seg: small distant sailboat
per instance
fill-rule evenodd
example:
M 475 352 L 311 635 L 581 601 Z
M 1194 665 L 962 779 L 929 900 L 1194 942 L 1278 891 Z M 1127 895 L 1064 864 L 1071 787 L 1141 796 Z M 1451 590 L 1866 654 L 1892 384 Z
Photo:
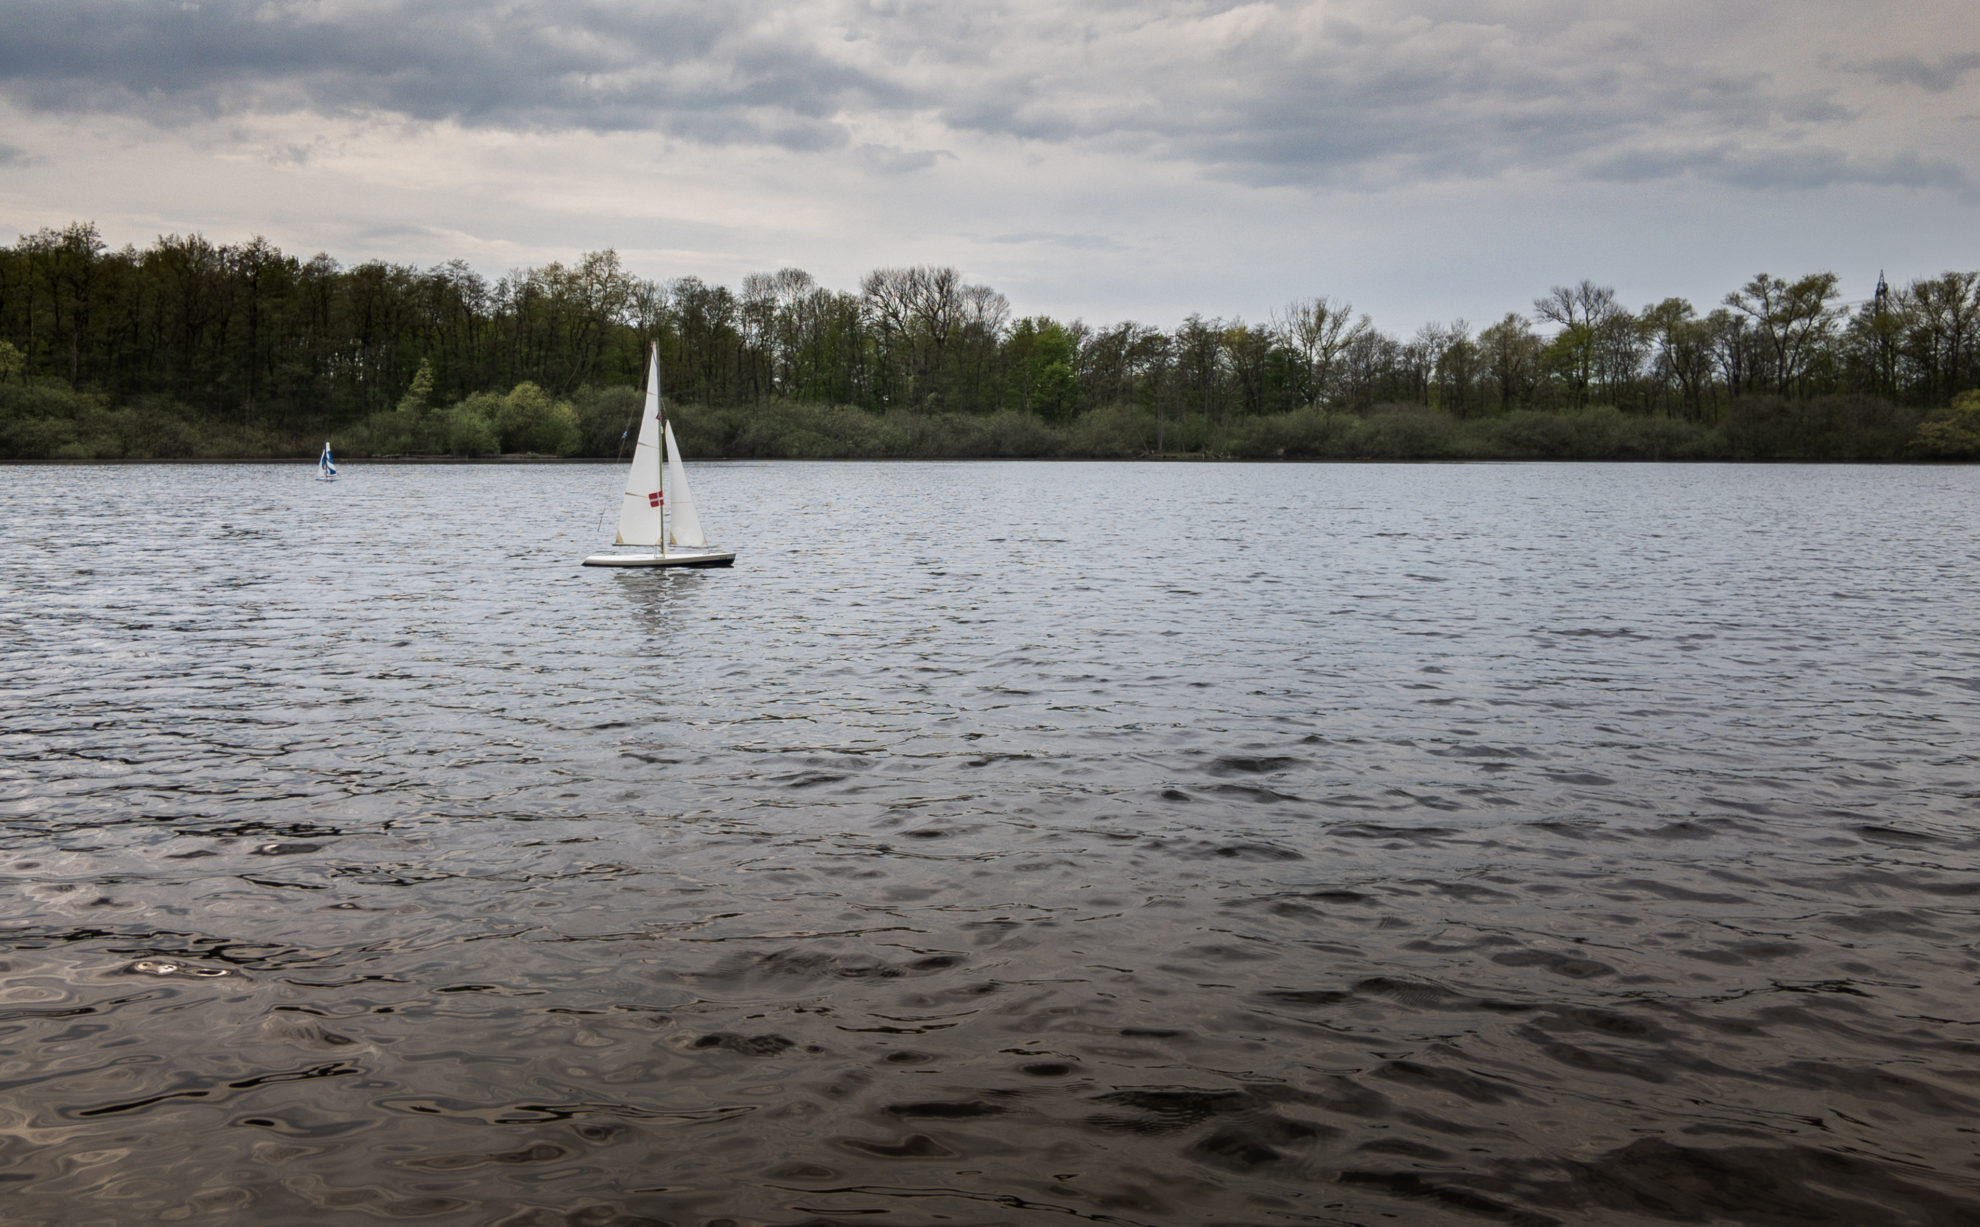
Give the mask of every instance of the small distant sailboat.
M 333 461 L 330 442 L 326 441 L 319 460 L 316 481 L 333 481 L 337 479 L 337 470 Z
M 670 424 L 666 423 L 661 396 L 656 343 L 650 353 L 643 414 L 621 507 L 615 545 L 645 547 L 636 551 L 598 553 L 583 558 L 583 565 L 633 567 L 725 567 L 733 565 L 735 554 L 708 548 Z

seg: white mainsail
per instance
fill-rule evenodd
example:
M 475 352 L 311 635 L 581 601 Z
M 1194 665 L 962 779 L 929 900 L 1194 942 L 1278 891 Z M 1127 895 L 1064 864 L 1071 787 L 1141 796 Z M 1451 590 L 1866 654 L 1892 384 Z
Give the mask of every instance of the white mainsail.
M 671 502 L 666 509 L 668 525 L 667 544 L 697 548 L 705 547 L 707 542 L 695 511 L 691 493 L 671 424 L 664 424 L 666 460 L 665 488 L 670 494 Z
M 662 434 L 659 368 L 656 343 L 650 354 L 644 406 L 638 439 L 628 474 L 615 543 L 622 545 L 662 546 L 664 496 L 661 478 L 660 442 Z
M 583 566 L 725 568 L 733 564 L 735 553 L 709 548 L 697 515 L 671 425 L 666 421 L 661 393 L 656 343 L 650 353 L 645 401 L 638 439 L 627 476 L 615 544 L 648 548 L 633 551 L 596 553 L 583 559 Z

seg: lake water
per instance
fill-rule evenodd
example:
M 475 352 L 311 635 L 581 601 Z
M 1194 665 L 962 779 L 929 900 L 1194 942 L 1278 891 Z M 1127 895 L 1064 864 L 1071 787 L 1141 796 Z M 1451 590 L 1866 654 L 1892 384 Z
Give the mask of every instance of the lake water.
M 1974 1224 L 1980 1210 L 1980 469 L 1638 465 L 706 464 L 693 470 L 700 513 L 734 570 L 648 574 L 575 565 L 609 539 L 621 473 L 607 466 L 349 466 L 329 485 L 307 465 L 0 468 L 0 1220 L 12 1224 L 427 1222 L 493 1224 Z

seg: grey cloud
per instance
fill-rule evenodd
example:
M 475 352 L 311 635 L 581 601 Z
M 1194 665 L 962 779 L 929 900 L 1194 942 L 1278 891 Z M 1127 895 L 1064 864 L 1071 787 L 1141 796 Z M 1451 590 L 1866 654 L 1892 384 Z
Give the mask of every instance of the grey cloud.
M 1932 64 L 1917 56 L 1891 57 L 1868 62 L 1859 68 L 1884 85 L 1914 85 L 1934 93 L 1943 93 L 1959 85 L 1968 74 L 1980 69 L 1980 52 L 1944 56 Z
M 0 90 L 31 109 L 72 112 L 103 110 L 162 118 L 310 108 L 333 114 L 383 111 L 421 120 L 451 119 L 470 126 L 617 131 L 658 129 L 701 141 L 757 141 L 802 151 L 836 148 L 847 140 L 835 117 L 843 110 L 898 105 L 902 93 L 894 84 L 831 59 L 806 36 L 779 34 L 753 20 L 770 5 L 524 3 L 495 9 L 478 3 L 390 4 L 347 10 L 235 0 L 180 6 L 77 0 L 59 6 L 0 0 Z
M 1780 22 L 1797 20 L 1808 0 L 1761 0 L 1739 7 L 1698 0 L 1618 0 L 1600 7 L 1560 0 L 1120 0 L 1070 8 L 1053 0 L 728 0 L 724 3 L 523 0 L 495 8 L 478 0 L 379 0 L 350 8 L 289 0 L 213 0 L 183 7 L 109 0 L 0 0 L 0 91 L 21 106 L 58 111 L 110 110 L 162 119 L 286 110 L 395 116 L 537 130 L 649 131 L 707 144 L 765 144 L 800 153 L 848 152 L 882 173 L 912 173 L 985 139 L 1187 163 L 1213 177 L 1249 184 L 1383 188 L 1414 180 L 1485 180 L 1532 169 L 1624 181 L 1703 175 L 1752 186 L 1869 182 L 1929 186 L 1964 184 L 1971 175 L 1943 156 L 1876 157 L 1842 151 L 1866 104 L 1841 86 L 1872 79 L 1945 92 L 1980 67 L 1980 54 L 1884 58 L 1845 73 L 1773 54 Z M 947 131 L 877 139 L 871 127 L 913 129 L 931 122 Z
M 1681 149 L 1653 147 L 1620 151 L 1592 161 L 1586 169 L 1590 177 L 1603 181 L 1633 183 L 1690 176 L 1740 187 L 1814 189 L 1842 185 L 1968 190 L 1974 185 L 1967 173 L 1953 163 L 1909 153 L 1871 158 L 1851 156 L 1839 150 L 1823 147 L 1786 150 L 1750 149 L 1724 144 L 1709 148 Z
M 1802 4 L 1762 2 L 1733 9 L 1693 0 L 1623 0 L 1606 6 L 1501 0 L 1334 0 L 1325 6 L 1254 4 L 1219 28 L 1202 24 L 1196 6 L 1171 5 L 1130 35 L 1115 59 L 1025 56 L 1019 67 L 958 82 L 940 114 L 953 127 L 1027 141 L 1089 146 L 1194 163 L 1216 177 L 1253 185 L 1380 189 L 1427 180 L 1489 181 L 1522 171 L 1642 180 L 1700 175 L 1743 186 L 1792 188 L 1854 182 L 1960 189 L 1980 168 L 1959 150 L 1922 144 L 1911 157 L 1890 156 L 1865 129 L 1902 115 L 1812 53 L 1781 55 L 1781 24 L 1825 20 Z M 1899 68 L 1932 88 L 1972 71 L 1980 54 Z
M 1085 142 L 1191 160 L 1226 178 L 1257 184 L 1317 184 L 1373 188 L 1421 178 L 1490 178 L 1510 170 L 1558 166 L 1637 141 L 1646 130 L 1665 130 L 1708 142 L 1767 124 L 1821 124 L 1847 118 L 1825 91 L 1781 88 L 1759 74 L 1736 75 L 1694 64 L 1681 51 L 1659 52 L 1641 33 L 1609 23 L 1574 29 L 1566 11 L 1528 11 L 1512 6 L 1491 23 L 1407 19 L 1309 22 L 1267 20 L 1221 45 L 1194 45 L 1201 34 L 1186 12 L 1167 47 L 1155 41 L 1156 62 L 1086 68 L 1100 80 L 1042 83 L 1035 67 L 966 83 L 966 95 L 945 100 L 942 116 L 952 127 L 1032 141 Z
M 1826 147 L 1786 150 L 1767 150 L 1729 155 L 1711 176 L 1738 186 L 1763 188 L 1784 186 L 1805 189 L 1847 184 L 1920 188 L 1968 189 L 1972 186 L 1969 175 L 1950 163 L 1909 153 L 1876 158 L 1856 158 Z
M 883 174 L 908 174 L 928 169 L 944 158 L 954 158 L 953 154 L 943 150 L 905 150 L 890 146 L 870 144 L 859 147 L 871 169 Z
M 1051 101 L 1042 101 L 1018 90 L 993 88 L 955 105 L 945 106 L 939 115 L 943 123 L 953 129 L 1048 143 L 1057 143 L 1101 135 L 1122 125 L 1082 124 Z

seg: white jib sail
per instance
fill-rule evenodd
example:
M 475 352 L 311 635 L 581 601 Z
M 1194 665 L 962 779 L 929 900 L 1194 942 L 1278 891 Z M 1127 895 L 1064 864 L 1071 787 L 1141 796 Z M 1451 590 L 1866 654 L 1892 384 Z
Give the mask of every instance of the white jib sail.
M 660 454 L 660 386 L 656 343 L 650 355 L 644 408 L 637 442 L 628 474 L 615 544 L 653 546 L 662 545 L 663 513 Z
M 695 511 L 684 468 L 681 463 L 679 447 L 674 438 L 671 423 L 665 425 L 666 456 L 666 488 L 671 499 L 668 520 L 668 544 L 697 548 L 705 547 L 707 543 Z

